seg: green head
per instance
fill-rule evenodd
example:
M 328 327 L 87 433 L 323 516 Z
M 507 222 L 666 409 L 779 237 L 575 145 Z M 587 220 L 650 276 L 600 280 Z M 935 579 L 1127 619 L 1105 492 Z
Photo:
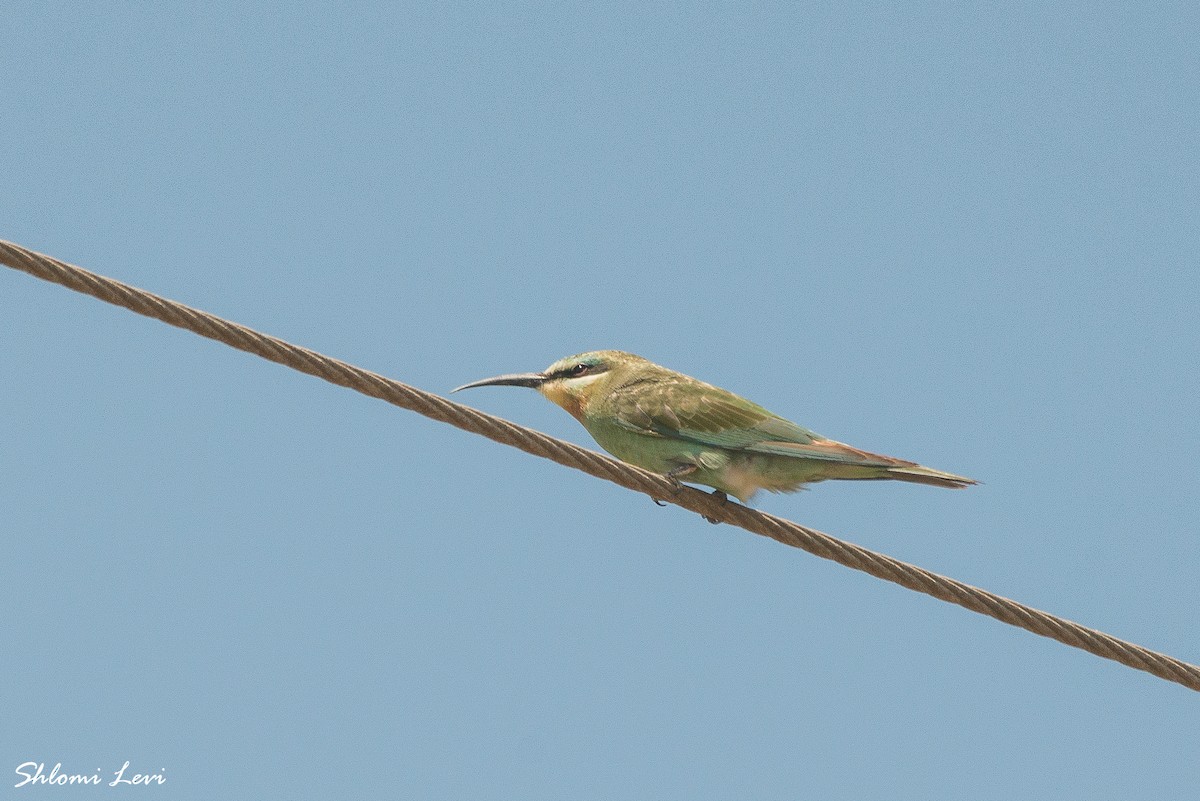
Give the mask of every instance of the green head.
M 452 391 L 483 386 L 516 386 L 533 388 L 580 420 L 584 417 L 590 399 L 625 380 L 630 374 L 652 363 L 634 354 L 612 350 L 602 350 L 583 353 L 558 360 L 539 373 L 506 374 L 469 383 Z

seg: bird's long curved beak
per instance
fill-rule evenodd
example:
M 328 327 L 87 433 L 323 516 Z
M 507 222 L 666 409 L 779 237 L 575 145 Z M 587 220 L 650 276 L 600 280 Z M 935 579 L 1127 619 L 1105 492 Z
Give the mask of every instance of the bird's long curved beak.
M 540 373 L 520 373 L 518 374 L 507 374 L 471 382 L 455 388 L 451 392 L 457 392 L 464 389 L 486 386 L 514 386 L 536 388 L 546 381 L 546 376 Z

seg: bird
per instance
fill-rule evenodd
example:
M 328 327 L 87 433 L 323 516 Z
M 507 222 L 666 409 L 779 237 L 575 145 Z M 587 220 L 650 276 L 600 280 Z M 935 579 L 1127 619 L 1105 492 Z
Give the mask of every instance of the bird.
M 470 382 L 451 391 L 490 386 L 531 387 L 575 417 L 604 450 L 623 461 L 666 477 L 678 485 L 680 481 L 711 487 L 723 501 L 730 495 L 747 504 L 758 491 L 795 492 L 808 484 L 828 480 L 896 480 L 949 488 L 963 488 L 980 483 L 973 479 L 930 468 L 910 461 L 868 452 L 822 436 L 729 391 L 623 351 L 599 349 L 558 360 L 541 372 L 507 374 Z

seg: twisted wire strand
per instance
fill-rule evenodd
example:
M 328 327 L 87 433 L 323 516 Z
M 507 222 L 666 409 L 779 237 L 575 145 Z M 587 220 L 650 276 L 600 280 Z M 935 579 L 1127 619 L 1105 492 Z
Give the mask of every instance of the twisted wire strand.
M 784 519 L 731 502 L 722 502 L 708 493 L 674 484 L 664 477 L 324 355 L 13 244 L 0 239 L 0 262 L 10 267 L 381 400 L 650 496 L 763 536 L 879 578 L 1170 681 L 1200 692 L 1200 667 L 859 546 Z

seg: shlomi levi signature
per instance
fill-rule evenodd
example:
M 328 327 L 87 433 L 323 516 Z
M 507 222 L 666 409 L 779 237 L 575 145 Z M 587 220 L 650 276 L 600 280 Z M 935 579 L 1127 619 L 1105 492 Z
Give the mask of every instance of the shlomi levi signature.
M 13 786 L 17 788 L 28 785 L 101 785 L 104 781 L 99 768 L 93 774 L 69 774 L 62 771 L 61 763 L 56 763 L 47 774 L 44 763 L 29 761 L 18 766 L 14 772 L 22 779 Z M 160 768 L 160 772 L 151 774 L 129 773 L 130 762 L 126 761 L 120 769 L 112 772 L 113 779 L 107 782 L 107 786 L 165 784 L 165 770 Z

